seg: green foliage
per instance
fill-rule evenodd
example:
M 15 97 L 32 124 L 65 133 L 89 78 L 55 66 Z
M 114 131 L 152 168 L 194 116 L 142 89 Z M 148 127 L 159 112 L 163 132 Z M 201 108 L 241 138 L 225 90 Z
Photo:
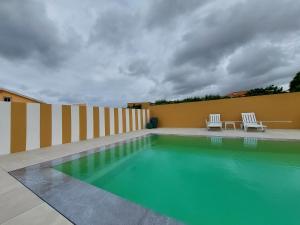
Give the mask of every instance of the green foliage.
M 157 105 L 166 104 L 170 104 L 167 102 L 170 102 L 164 99 L 162 99 L 160 100 L 155 101 L 155 103 L 153 104 Z
M 300 73 L 299 71 L 290 83 L 290 92 L 300 92 Z
M 265 88 L 258 88 L 252 89 L 248 91 L 247 90 L 246 96 L 257 96 L 264 95 L 277 94 L 282 93 L 284 92 L 282 87 L 274 86 L 275 85 L 271 85 Z
M 176 100 L 168 101 L 164 99 L 160 100 L 158 100 L 154 103 L 155 105 L 170 104 L 182 103 L 191 102 L 206 101 L 210 100 L 214 100 L 228 98 L 227 96 L 213 95 L 207 95 L 203 97 L 195 96 L 197 97 L 190 97 L 183 99 L 179 100 L 181 99 Z

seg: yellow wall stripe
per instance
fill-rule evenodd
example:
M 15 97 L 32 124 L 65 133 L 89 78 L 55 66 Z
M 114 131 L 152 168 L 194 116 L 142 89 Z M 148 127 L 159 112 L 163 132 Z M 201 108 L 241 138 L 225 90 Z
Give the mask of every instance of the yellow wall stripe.
M 122 117 L 123 129 L 123 133 L 126 133 L 126 109 L 123 108 L 122 111 Z
M 115 134 L 118 134 L 119 133 L 119 129 L 118 116 L 118 108 L 114 108 L 114 120 Z
M 144 117 L 143 113 L 144 109 L 142 109 L 140 110 L 141 116 L 141 129 L 144 129 Z
M 71 141 L 71 106 L 69 105 L 63 105 L 62 108 L 62 142 L 63 144 L 72 142 Z
M 15 102 L 11 103 L 11 153 L 17 153 L 15 152 L 25 151 L 26 147 L 26 104 L 24 103 L 18 103 Z
M 138 130 L 139 129 L 138 124 L 138 117 L 139 119 L 138 114 L 139 110 L 137 108 L 135 111 L 135 120 L 136 130 Z
M 86 140 L 87 138 L 87 113 L 86 106 L 79 106 L 79 118 L 80 124 L 79 122 L 80 136 L 80 140 Z
M 129 125 L 130 131 L 133 131 L 133 125 L 132 116 L 133 110 L 131 109 L 129 109 L 129 123 L 130 127 Z
M 99 107 L 93 107 L 93 122 L 94 134 L 94 138 L 98 138 L 99 136 Z

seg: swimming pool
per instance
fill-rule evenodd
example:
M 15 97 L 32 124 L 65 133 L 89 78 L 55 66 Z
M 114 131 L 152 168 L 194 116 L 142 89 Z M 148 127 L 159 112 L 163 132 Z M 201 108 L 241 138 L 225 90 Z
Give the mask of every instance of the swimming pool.
M 127 143 L 118 145 L 105 151 L 102 151 L 55 166 L 55 169 L 75 178 L 93 185 L 160 213 L 174 218 L 187 224 L 224 225 L 257 225 L 261 224 L 284 225 L 299 225 L 300 195 L 300 142 L 292 141 L 281 141 L 259 140 L 252 138 L 235 138 L 178 136 L 172 135 L 152 135 Z

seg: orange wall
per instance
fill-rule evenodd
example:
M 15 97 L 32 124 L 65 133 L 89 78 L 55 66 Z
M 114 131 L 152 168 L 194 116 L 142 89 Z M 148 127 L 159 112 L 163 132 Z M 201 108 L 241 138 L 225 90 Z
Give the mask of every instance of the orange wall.
M 15 94 L 4 91 L 0 91 L 0 101 L 3 101 L 4 99 L 4 97 L 11 97 L 11 102 L 15 102 L 30 103 L 40 103 L 36 101 L 33 101 L 33 100 L 20 96 L 19 96 Z
M 201 102 L 184 103 L 163 105 L 150 106 L 151 117 L 158 117 L 159 121 L 159 127 L 182 128 L 195 128 L 206 127 L 205 121 L 210 113 L 220 113 L 222 121 L 230 120 L 241 121 L 241 112 L 255 112 L 258 121 L 293 121 L 290 123 L 272 123 L 264 122 L 270 128 L 300 129 L 300 93 L 287 93 L 285 94 L 237 98 L 229 99 L 216 100 Z

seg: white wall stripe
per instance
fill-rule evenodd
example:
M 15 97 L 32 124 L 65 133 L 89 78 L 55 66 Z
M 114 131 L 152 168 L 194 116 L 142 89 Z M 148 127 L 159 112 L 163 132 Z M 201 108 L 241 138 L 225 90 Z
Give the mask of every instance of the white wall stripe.
M 103 107 L 99 107 L 99 131 L 100 137 L 105 136 L 105 116 L 104 109 Z
M 118 124 L 119 132 L 118 130 L 119 134 L 121 134 L 123 133 L 123 119 L 122 108 L 118 108 Z
M 129 112 L 129 109 L 126 109 L 126 132 L 130 132 L 130 121 L 129 114 L 130 116 Z
M 147 123 L 149 123 L 150 119 L 150 110 L 148 108 L 147 113 Z
M 110 116 L 110 135 L 114 135 L 115 133 L 114 117 L 114 108 L 109 108 Z
M 87 139 L 92 139 L 94 135 L 93 132 L 94 134 L 93 127 L 93 108 L 92 106 L 88 106 L 86 107 L 87 113 Z
M 26 150 L 30 150 L 40 148 L 40 104 L 34 103 L 29 103 L 27 104 L 26 105 L 27 109 L 26 116 Z
M 52 145 L 55 145 L 62 144 L 62 106 L 60 105 L 52 105 Z
M 141 109 L 137 109 L 138 115 L 138 130 L 141 130 Z
M 132 130 L 135 131 L 136 129 L 136 109 L 132 109 Z
M 142 110 L 143 116 L 143 128 L 141 129 L 145 129 L 146 127 L 146 113 L 145 109 Z
M 4 102 L 0 102 L 0 155 L 7 154 L 11 153 L 10 152 L 11 131 L 11 103 Z
M 80 137 L 79 124 L 79 106 L 77 105 L 72 105 L 71 108 L 71 142 L 75 142 L 79 141 Z

